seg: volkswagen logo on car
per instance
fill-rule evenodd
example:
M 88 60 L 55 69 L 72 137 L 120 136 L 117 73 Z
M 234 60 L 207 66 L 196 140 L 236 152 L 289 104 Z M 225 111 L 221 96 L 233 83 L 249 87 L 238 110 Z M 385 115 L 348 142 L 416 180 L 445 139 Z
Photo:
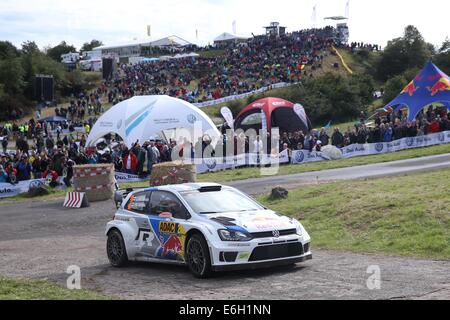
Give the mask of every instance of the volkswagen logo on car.
M 274 230 L 272 231 L 273 237 L 278 238 L 280 237 L 280 233 L 279 230 Z

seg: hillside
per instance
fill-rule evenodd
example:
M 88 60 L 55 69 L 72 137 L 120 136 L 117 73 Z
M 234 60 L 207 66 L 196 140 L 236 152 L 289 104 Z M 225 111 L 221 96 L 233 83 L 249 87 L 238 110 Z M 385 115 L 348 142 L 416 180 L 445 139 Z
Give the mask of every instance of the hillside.
M 273 89 L 262 94 L 256 94 L 247 98 L 236 100 L 232 102 L 228 102 L 217 105 L 202 108 L 202 111 L 209 115 L 216 124 L 223 124 L 223 119 L 220 113 L 220 109 L 224 106 L 229 106 L 235 117 L 246 105 L 255 100 L 271 96 L 289 99 L 288 97 L 297 96 L 298 86 L 291 86 L 293 87 Z M 346 78 L 350 76 L 350 74 L 343 65 L 343 64 L 339 56 L 327 51 L 322 53 L 324 57 L 320 68 L 312 68 L 311 66 L 307 66 L 305 70 L 308 75 L 308 78 L 316 79 L 324 76 L 329 73 Z M 361 57 L 357 54 L 353 54 L 345 49 L 338 49 L 339 53 L 353 73 L 355 75 L 365 75 L 370 70 L 372 62 Z M 369 106 L 369 111 L 380 105 L 380 101 L 378 99 L 373 106 Z M 370 53 L 371 60 L 375 54 Z M 337 62 L 338 68 L 334 67 Z M 301 101 L 292 101 L 295 102 L 303 102 Z

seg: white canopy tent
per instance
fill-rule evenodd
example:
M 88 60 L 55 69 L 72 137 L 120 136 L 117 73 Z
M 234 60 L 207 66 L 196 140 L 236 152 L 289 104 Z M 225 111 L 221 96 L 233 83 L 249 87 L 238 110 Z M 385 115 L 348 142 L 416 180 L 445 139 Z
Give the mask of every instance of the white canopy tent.
M 177 142 L 181 138 L 185 138 L 194 143 L 206 134 L 214 141 L 220 138 L 220 133 L 212 121 L 203 111 L 191 104 L 185 101 L 167 96 L 159 95 L 155 96 L 136 96 L 120 103 L 108 110 L 105 114 L 101 116 L 93 127 L 87 140 L 87 146 L 94 146 L 99 139 L 110 133 L 115 133 L 121 136 L 127 146 L 131 147 L 136 141 L 142 143 L 153 138 L 175 139 Z

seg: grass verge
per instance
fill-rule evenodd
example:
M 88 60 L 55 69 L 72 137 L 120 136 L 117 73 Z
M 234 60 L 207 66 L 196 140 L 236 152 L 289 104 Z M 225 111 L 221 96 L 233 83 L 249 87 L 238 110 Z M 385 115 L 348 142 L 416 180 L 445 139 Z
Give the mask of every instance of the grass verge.
M 19 194 L 13 197 L 4 198 L 0 199 L 0 204 L 5 204 L 9 202 L 24 202 L 36 200 L 41 201 L 50 201 L 64 198 L 67 192 L 69 192 L 73 191 L 73 188 L 63 189 L 54 189 L 48 188 L 49 192 L 49 194 L 44 196 L 34 197 L 36 198 L 29 197 L 27 193 L 25 193 Z
M 450 169 L 435 172 L 416 174 L 392 178 L 383 178 L 364 181 L 346 181 L 306 187 L 291 191 L 287 200 L 270 201 L 267 196 L 259 197 L 260 201 L 272 209 L 287 215 L 300 219 L 311 236 L 313 246 L 317 248 L 396 255 L 444 259 L 450 259 L 450 192 Z
M 111 297 L 105 296 L 89 290 L 70 290 L 59 286 L 53 283 L 45 281 L 8 279 L 9 278 L 0 277 L 0 300 L 108 300 L 113 298 Z

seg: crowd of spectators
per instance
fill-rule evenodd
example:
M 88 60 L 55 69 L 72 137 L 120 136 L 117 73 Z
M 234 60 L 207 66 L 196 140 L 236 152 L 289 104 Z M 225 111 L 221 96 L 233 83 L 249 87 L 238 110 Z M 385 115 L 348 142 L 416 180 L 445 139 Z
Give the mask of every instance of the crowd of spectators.
M 116 171 L 143 176 L 151 173 L 153 165 L 161 162 L 172 161 L 173 154 L 186 158 L 201 157 L 206 153 L 214 157 L 264 152 L 263 150 L 271 150 L 269 134 L 251 139 L 243 134 L 224 130 L 221 139 L 214 141 L 204 137 L 193 143 L 171 141 L 167 142 L 159 139 L 151 139 L 142 143 L 137 142 L 129 149 L 118 136 L 108 135 L 95 147 L 86 147 L 86 135 L 74 132 L 56 137 L 48 124 L 43 126 L 30 120 L 28 132 L 24 133 L 17 132 L 15 153 L 9 153 L 7 149 L 7 139 L 2 139 L 2 155 L 0 163 L 0 182 L 14 182 L 36 178 L 46 178 L 54 186 L 59 177 L 63 177 L 64 182 L 68 187 L 73 174 L 73 165 L 113 163 Z M 365 116 L 361 114 L 361 121 L 343 132 L 338 128 L 334 128 L 332 133 L 324 128 L 320 130 L 313 129 L 309 132 L 283 132 L 280 137 L 279 150 L 296 150 L 321 151 L 322 147 L 330 144 L 339 148 L 354 144 L 389 142 L 403 138 L 419 136 L 450 130 L 450 112 L 445 108 L 431 107 L 425 112 L 421 112 L 413 122 L 408 122 L 402 112 L 375 117 L 373 125 L 367 126 Z M 227 149 L 227 144 L 230 140 L 234 143 L 232 149 Z M 9 128 L 2 127 L 0 133 L 9 133 Z M 32 141 L 30 146 L 26 135 L 30 132 Z M 191 154 L 184 154 L 188 150 Z
M 406 117 L 404 112 L 400 110 L 397 114 L 388 113 L 384 115 L 376 115 L 373 122 L 370 126 L 366 125 L 366 119 L 363 113 L 360 118 L 360 122 L 349 128 L 343 132 L 338 128 L 334 128 L 330 135 L 324 127 L 320 131 L 314 129 L 310 132 L 304 133 L 301 131 L 289 133 L 286 132 L 282 133 L 280 141 L 280 149 L 299 150 L 320 151 L 323 146 L 330 144 L 338 148 L 342 148 L 349 145 L 371 143 L 390 142 L 408 137 L 413 137 L 426 135 L 450 130 L 450 112 L 444 107 L 431 107 L 425 112 L 421 111 L 417 116 L 415 121 L 409 122 Z
M 116 76 L 109 84 L 112 88 L 107 94 L 110 102 L 129 98 L 135 95 L 154 94 L 165 94 L 183 99 L 192 102 L 201 102 L 252 91 L 261 87 L 281 82 L 297 82 L 303 77 L 309 74 L 303 69 L 307 64 L 313 69 L 322 67 L 322 60 L 329 49 L 334 43 L 334 28 L 328 27 L 321 29 L 313 29 L 294 32 L 279 37 L 273 36 L 256 36 L 243 43 L 235 44 L 225 48 L 224 52 L 214 57 L 192 57 L 128 65 L 122 65 Z

